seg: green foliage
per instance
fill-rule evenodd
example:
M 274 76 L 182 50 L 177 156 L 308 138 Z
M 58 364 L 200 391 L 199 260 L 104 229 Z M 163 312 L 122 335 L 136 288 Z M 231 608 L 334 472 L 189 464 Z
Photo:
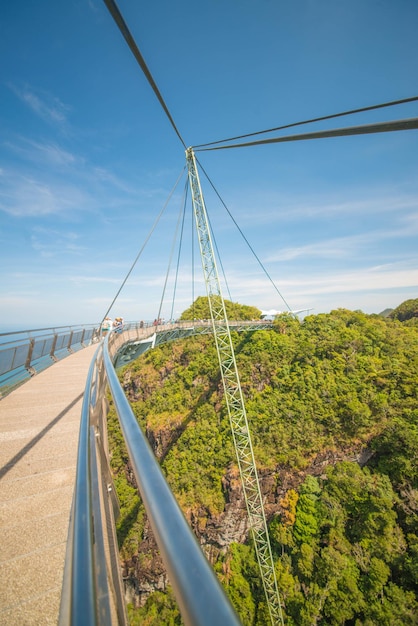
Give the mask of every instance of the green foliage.
M 221 557 L 218 561 L 215 568 L 219 573 L 220 579 L 224 586 L 225 590 L 240 618 L 244 626 L 251 626 L 254 622 L 256 611 L 256 603 L 252 593 L 259 591 L 254 585 L 254 581 L 258 579 L 258 574 L 254 551 L 250 546 L 233 543 L 230 546 L 227 554 Z
M 290 316 L 279 316 L 273 329 L 232 335 L 258 467 L 275 474 L 286 471 L 292 486 L 280 500 L 280 510 L 270 521 L 270 538 L 276 562 L 276 571 L 287 624 L 298 626 L 350 624 L 356 626 L 416 624 L 418 573 L 418 469 L 417 465 L 418 433 L 418 326 L 406 322 L 340 309 L 327 314 L 306 317 L 302 323 Z M 209 336 L 159 346 L 120 373 L 138 420 L 151 441 L 178 501 L 203 529 L 208 518 L 222 512 L 225 506 L 224 475 L 235 461 L 216 352 Z M 261 626 L 269 623 L 252 546 L 231 545 L 214 565 L 244 624 Z M 117 475 L 117 488 L 123 499 L 119 534 L 123 557 L 129 559 L 136 554 L 143 526 L 143 510 L 130 480 L 126 455 L 117 426 L 110 418 L 109 429 L 112 446 L 112 465 Z M 330 463 L 316 478 L 308 474 L 315 458 L 351 458 L 360 448 L 367 448 L 374 454 L 365 468 L 352 461 Z M 153 620 L 158 611 L 167 610 L 166 623 L 177 624 L 173 607 L 158 595 L 143 609 L 142 618 Z M 198 298 L 200 311 L 194 318 L 209 317 Z
M 296 519 L 293 528 L 293 536 L 299 546 L 310 544 L 314 541 L 318 533 L 319 527 L 319 523 L 317 507 L 318 494 L 320 490 L 317 480 L 313 476 L 308 476 L 301 488 L 296 510 Z
M 232 302 L 224 299 L 225 308 L 228 319 L 236 321 L 255 320 L 259 320 L 261 317 L 261 311 L 255 307 Z M 192 305 L 181 314 L 180 319 L 183 320 L 206 320 L 211 318 L 209 303 L 207 296 L 199 296 Z
M 231 447 L 224 427 L 218 431 L 216 414 L 211 407 L 205 406 L 197 409 L 187 429 L 179 440 L 177 446 L 170 451 L 165 460 L 163 467 L 169 482 L 181 505 L 185 508 L 193 509 L 204 506 L 211 515 L 223 511 L 225 502 L 222 490 L 222 477 L 226 466 L 231 457 Z
M 418 299 L 410 299 L 405 301 L 390 313 L 390 318 L 398 320 L 403 322 L 412 318 L 418 318 Z
M 394 484 L 400 487 L 407 484 L 418 489 L 418 458 L 416 453 L 418 449 L 418 416 L 415 411 L 415 415 L 408 416 L 415 421 L 406 420 L 401 417 L 392 420 L 378 437 L 371 443 L 376 455 L 373 460 L 373 464 L 379 471 L 388 475 Z
M 344 462 L 334 466 L 320 482 L 308 475 L 300 489 L 295 524 L 290 529 L 293 535 L 293 542 L 288 542 L 288 552 L 279 560 L 278 573 L 279 585 L 285 602 L 288 623 L 303 626 L 315 623 L 328 624 L 373 624 L 412 623 L 411 619 L 417 608 L 416 597 L 404 579 L 404 588 L 394 582 L 400 558 L 405 554 L 405 541 L 395 511 L 397 498 L 387 477 L 374 473 L 353 463 Z M 412 567 L 415 542 L 415 536 L 411 540 L 408 563 L 404 561 L 405 570 Z M 413 569 L 409 569 L 407 577 L 412 586 L 414 574 Z M 304 523 L 298 526 L 298 514 Z
M 151 594 L 143 607 L 136 609 L 132 605 L 128 605 L 128 614 L 130 626 L 181 626 L 183 623 L 176 601 L 170 589 L 165 594 L 158 591 Z
M 116 523 L 118 543 L 122 558 L 128 558 L 137 552 L 144 525 L 144 510 L 137 490 L 133 485 L 129 477 L 128 456 L 116 412 L 111 404 L 108 416 L 108 436 L 111 453 L 110 462 L 113 475 L 114 484 L 120 505 L 120 515 Z

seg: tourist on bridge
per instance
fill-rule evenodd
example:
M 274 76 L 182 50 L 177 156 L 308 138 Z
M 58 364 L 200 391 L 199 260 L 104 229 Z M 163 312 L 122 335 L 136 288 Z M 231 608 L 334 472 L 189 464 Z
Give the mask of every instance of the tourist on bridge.
M 111 330 L 112 326 L 112 321 L 110 317 L 107 317 L 103 320 L 101 328 L 103 337 L 104 336 Z
M 121 317 L 116 317 L 113 323 L 113 327 L 115 331 L 115 332 L 119 333 L 122 332 L 123 326 L 123 318 Z

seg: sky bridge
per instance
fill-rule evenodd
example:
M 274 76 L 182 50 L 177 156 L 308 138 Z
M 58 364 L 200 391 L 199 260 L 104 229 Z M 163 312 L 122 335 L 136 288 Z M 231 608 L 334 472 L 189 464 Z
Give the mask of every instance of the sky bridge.
M 205 143 L 186 143 L 115 1 L 103 0 L 174 132 L 176 147 L 166 142 L 162 151 L 160 125 L 149 142 L 154 117 L 141 91 L 142 113 L 147 131 L 140 141 L 135 138 L 133 119 L 119 113 L 138 153 L 138 145 L 145 146 L 147 163 L 158 155 L 158 171 L 172 170 L 180 145 L 184 150 L 211 320 L 154 326 L 127 325 L 121 334 L 111 332 L 103 338 L 98 328 L 43 329 L 7 344 L 7 337 L 0 336 L 0 624 L 57 624 L 60 626 L 127 624 L 114 521 L 118 518 L 118 503 L 109 463 L 107 428 L 109 393 L 118 416 L 138 488 L 186 625 L 213 626 L 240 623 L 185 520 L 118 381 L 116 369 L 163 342 L 213 331 L 221 372 L 224 393 L 249 521 L 272 625 L 284 624 L 265 518 L 242 393 L 229 330 L 256 330 L 271 327 L 271 321 L 228 322 L 194 153 L 234 154 L 267 145 L 269 158 L 257 157 L 241 161 L 235 194 L 250 219 L 249 227 L 258 233 L 259 247 L 276 264 L 291 261 L 296 293 L 325 308 L 322 294 L 333 293 L 339 303 L 342 284 L 347 292 L 364 302 L 364 293 L 370 291 L 371 306 L 376 307 L 376 285 L 387 285 L 379 291 L 407 293 L 416 286 L 414 237 L 415 188 L 407 178 L 402 186 L 398 182 L 410 170 L 415 135 L 409 131 L 418 129 L 417 96 L 409 94 L 410 76 L 398 70 L 414 55 L 404 46 L 388 46 L 393 20 L 386 18 L 389 30 L 377 29 L 382 51 L 404 49 L 398 63 L 384 63 L 380 72 L 365 63 L 358 36 L 347 35 L 361 63 L 354 64 L 355 71 L 342 72 L 338 54 L 327 55 L 338 64 L 324 72 L 323 58 L 306 65 L 306 84 L 312 82 L 312 69 L 327 77 L 327 90 L 315 89 L 316 94 L 324 93 L 323 109 L 309 97 L 299 102 L 283 97 L 283 81 L 275 87 L 269 72 L 263 93 L 251 86 L 239 96 L 235 89 L 220 89 L 218 79 L 221 64 L 216 63 L 216 80 L 211 88 L 196 89 L 198 76 L 209 76 L 193 65 L 196 59 L 201 65 L 204 55 L 191 55 L 188 38 L 175 38 L 175 47 L 168 37 L 157 48 L 161 57 L 171 56 L 177 45 L 186 45 L 179 59 L 189 58 L 188 88 L 192 89 L 183 101 L 193 103 L 207 123 L 202 126 Z M 3 82 L 19 101 L 58 130 L 47 143 L 45 140 L 45 125 L 36 137 L 22 133 L 27 121 L 16 124 L 14 135 L 3 146 L 25 169 L 9 168 L 4 206 L 13 237 L 3 237 L 8 266 L 14 254 L 12 282 L 27 276 L 17 298 L 10 298 L 19 314 L 39 306 L 39 315 L 45 315 L 44 303 L 33 297 L 22 301 L 21 295 L 41 277 L 50 285 L 52 264 L 59 256 L 51 245 L 51 235 L 66 227 L 58 239 L 66 243 L 66 253 L 80 254 L 79 232 L 67 232 L 81 206 L 84 216 L 97 216 L 97 205 L 103 204 L 99 220 L 85 234 L 100 244 L 100 278 L 107 269 L 102 262 L 104 249 L 113 250 L 115 241 L 125 240 L 130 229 L 126 227 L 138 220 L 138 196 L 144 196 L 143 214 L 149 214 L 150 193 L 132 194 L 141 167 L 134 166 L 135 184 L 114 174 L 114 148 L 108 150 L 113 164 L 95 163 L 102 146 L 83 141 L 93 149 L 89 156 L 75 153 L 74 137 L 91 137 L 91 120 L 98 115 L 96 103 L 110 106 L 100 128 L 107 130 L 115 112 L 108 82 L 100 97 L 91 98 L 93 105 L 87 124 L 79 134 L 69 125 L 69 111 L 77 109 L 53 94 L 63 76 L 81 76 L 74 70 L 74 31 L 66 22 L 60 34 L 60 50 L 68 49 L 72 72 L 63 71 L 59 62 L 53 63 L 60 73 L 50 82 L 50 90 L 18 87 L 15 77 L 21 73 L 11 69 L 10 80 Z M 248 14 L 252 40 L 258 22 L 263 45 L 250 47 L 250 63 L 234 63 L 234 76 L 242 65 L 241 84 L 247 84 L 250 69 L 271 67 L 266 63 L 265 41 L 283 42 L 277 61 L 288 59 L 288 44 L 296 45 L 312 60 L 311 38 L 300 32 L 300 16 L 295 19 L 295 31 L 287 38 L 277 37 L 276 20 Z M 110 54 L 108 80 L 117 69 L 127 85 L 133 78 L 125 74 L 115 42 L 109 47 L 110 32 L 95 24 L 97 34 L 103 32 L 103 45 L 91 46 L 91 31 L 85 30 L 78 48 L 83 69 L 89 67 L 95 77 L 79 84 L 84 96 L 86 84 L 96 84 L 98 63 L 105 67 L 106 49 Z M 90 254 L 76 272 L 74 261 L 57 268 L 56 285 L 74 284 L 77 289 L 67 302 L 59 290 L 49 297 L 65 311 L 68 302 L 80 302 L 80 286 L 100 283 L 93 271 L 85 277 L 85 267 L 93 265 Z M 22 85 L 32 83 L 36 64 L 42 69 L 39 84 L 45 85 L 45 62 L 36 62 L 30 72 L 27 61 L 46 41 L 56 40 L 31 27 L 20 40 L 32 46 L 19 56 L 31 81 L 22 79 Z M 271 147 L 295 141 L 310 145 L 314 139 L 329 139 L 327 151 L 314 153 L 308 148 L 293 161 L 291 150 L 274 162 Z M 347 138 L 347 146 L 355 136 L 404 136 L 391 143 L 364 143 L 362 149 L 335 152 L 340 138 Z M 277 294 L 287 304 L 202 166 L 199 167 Z M 222 92 L 222 129 L 232 122 L 235 136 L 208 142 L 218 135 L 219 126 L 210 127 Z M 30 247 L 16 244 L 31 228 L 33 247 L 43 262 L 37 266 L 20 251 Z M 358 68 L 364 67 L 364 76 L 383 76 L 381 88 L 376 82 L 363 81 L 371 90 L 359 95 Z M 105 316 L 111 310 L 164 211 L 161 211 Z M 280 195 L 265 186 L 270 173 L 280 172 Z M 406 105 L 408 118 L 382 117 L 385 110 Z M 358 122 L 350 126 L 329 127 L 333 120 L 356 115 Z M 294 222 L 294 235 L 283 238 L 281 221 Z M 285 196 L 292 197 L 304 171 L 303 193 L 291 204 Z M 257 112 L 252 123 L 263 129 L 245 134 L 239 128 L 251 128 L 248 111 Z M 242 182 L 258 170 L 256 193 Z M 246 265 L 241 290 L 247 294 L 252 282 Z M 234 170 L 220 164 L 228 186 L 234 181 Z M 224 31 L 216 40 L 227 42 L 229 55 L 233 33 Z M 185 203 L 179 215 L 181 260 Z M 223 231 L 232 258 L 236 255 L 228 229 Z M 49 171 L 58 174 L 60 183 L 50 189 Z M 370 29 L 364 33 L 374 59 L 379 48 L 370 44 Z M 339 97 L 335 81 L 328 76 L 339 76 L 344 89 Z M 114 215 L 115 206 L 128 206 L 129 213 Z M 260 104 L 273 107 L 270 115 L 260 115 Z M 76 25 L 85 28 L 89 19 L 81 19 L 77 8 Z M 335 29 L 326 27 L 335 51 Z M 187 31 L 196 33 L 201 24 L 190 22 Z M 393 213 L 385 229 L 374 227 Z M 54 19 L 37 19 L 41 25 L 55 25 Z M 247 113 L 240 122 L 238 114 L 247 101 Z M 368 248 L 365 260 L 360 267 L 361 247 Z M 230 19 L 215 20 L 222 28 L 232 23 Z M 33 45 L 32 32 L 42 39 L 42 45 Z M 278 221 L 280 227 L 267 232 L 266 225 Z M 347 20 L 342 20 L 340 34 L 346 36 Z M 323 178 L 333 193 L 316 183 Z M 298 67 L 290 67 L 292 86 Z M 306 132 L 294 132 L 296 126 L 314 129 Z M 10 119 L 22 108 L 12 105 Z M 393 67 L 393 80 L 388 80 L 387 67 Z M 264 312 L 268 317 L 279 313 L 275 308 Z M 71 45 L 64 44 L 66 33 L 71 33 Z M 89 184 L 83 197 L 78 191 L 82 186 Z M 335 181 L 339 180 L 340 194 L 335 195 Z M 88 59 L 90 49 L 101 56 Z M 365 24 L 367 20 L 352 19 L 353 24 Z M 347 75 L 355 76 L 355 84 L 347 82 Z M 343 264 L 342 259 L 352 257 L 351 265 Z M 213 93 L 217 100 L 214 104 L 206 95 Z M 322 34 L 318 50 L 325 50 Z M 15 49 L 16 33 L 9 35 Z M 123 89 L 112 89 L 113 94 L 124 94 Z M 242 39 L 243 28 L 233 30 Z M 258 98 L 251 105 L 250 91 Z M 272 197 L 265 206 L 259 199 Z M 16 319 L 11 308 L 7 319 Z M 300 256 L 309 259 L 299 266 Z M 253 53 L 259 49 L 258 65 Z M 106 246 L 103 233 L 111 238 Z M 225 106 L 230 101 L 229 118 Z
M 79 603 L 83 613 L 89 600 L 73 597 L 80 593 L 63 573 L 76 566 L 71 558 L 77 514 L 77 494 L 82 486 L 88 485 L 91 468 L 83 465 L 82 452 L 86 432 L 82 422 L 87 415 L 87 430 L 94 428 L 93 441 L 102 438 L 102 447 L 97 454 L 100 464 L 96 478 L 104 477 L 105 495 L 101 492 L 101 498 L 109 496 L 111 480 L 103 452 L 106 448 L 104 426 L 94 407 L 105 404 L 104 397 L 109 384 L 117 404 L 115 368 L 125 364 L 155 345 L 195 334 L 212 332 L 208 320 L 159 326 L 128 324 L 120 334 L 112 332 L 105 342 L 94 332 L 84 333 L 90 338 L 85 345 L 79 344 L 79 334 L 50 330 L 49 335 L 41 334 L 19 342 L 18 348 L 11 342 L 0 345 L 1 362 L 13 364 L 18 374 L 18 382 L 10 393 L 12 372 L 2 372 L 4 395 L 0 401 L 0 530 L 2 538 L 0 552 L 0 623 L 5 626 L 18 624 L 77 624 L 77 607 L 68 608 L 68 604 Z M 97 582 L 96 575 L 101 567 L 95 554 L 94 577 L 85 585 L 94 605 L 92 618 L 82 623 L 93 624 L 126 624 L 125 608 L 118 606 L 123 594 L 116 589 L 118 582 L 112 581 L 111 557 L 105 557 L 110 583 Z M 216 582 L 207 582 L 214 595 L 220 594 L 226 624 L 238 624 L 237 618 Z M 271 323 L 260 320 L 251 322 L 231 322 L 231 327 L 238 331 L 271 328 Z M 101 592 L 96 585 L 112 588 L 104 594 L 109 596 L 109 616 L 105 622 L 99 618 Z M 189 624 L 210 624 L 214 616 L 203 608 L 200 615 L 187 615 L 191 608 L 186 606 L 185 611 Z M 64 335 L 67 343 L 69 335 L 77 342 L 78 350 L 68 344 L 65 359 L 62 348 L 59 357 L 50 355 L 51 346 L 61 342 Z M 88 517 L 102 517 L 101 527 L 107 522 L 106 506 L 93 503 Z M 89 556 L 83 552 L 77 567 L 82 571 L 88 568 Z M 195 571 L 194 558 L 200 561 L 202 553 L 185 559 L 186 567 Z M 26 364 L 28 379 L 22 383 L 21 362 Z M 178 583 L 180 587 L 191 583 L 191 594 L 196 595 L 192 580 Z M 173 534 L 162 539 L 170 551 Z M 153 483 L 150 490 L 154 493 L 165 487 Z M 87 529 L 87 537 L 98 536 L 97 530 Z M 166 512 L 170 525 L 175 525 L 172 512 Z M 146 471 L 152 474 L 155 470 L 149 460 Z M 176 539 L 189 530 L 178 528 Z M 88 496 L 94 500 L 94 490 L 99 491 L 97 483 Z M 28 361 L 28 353 L 37 357 L 33 363 Z M 10 357 L 9 351 L 20 354 L 18 359 Z M 129 440 L 140 436 L 131 430 Z M 142 485 L 144 498 L 149 487 Z M 111 551 L 113 538 L 107 537 Z M 156 534 L 168 532 L 157 528 Z M 168 556 L 168 570 L 173 567 Z M 145 444 L 137 440 L 138 449 Z M 170 496 L 164 493 L 163 502 Z M 186 545 L 192 537 L 185 537 Z M 171 572 L 174 578 L 181 574 Z M 110 506 L 115 512 L 115 502 Z

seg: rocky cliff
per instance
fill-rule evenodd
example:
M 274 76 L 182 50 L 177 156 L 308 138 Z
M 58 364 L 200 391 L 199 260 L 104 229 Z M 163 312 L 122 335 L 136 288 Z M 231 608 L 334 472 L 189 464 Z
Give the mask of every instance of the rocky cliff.
M 222 488 L 225 500 L 224 510 L 215 516 L 205 507 L 184 510 L 185 515 L 209 561 L 214 565 L 231 543 L 244 543 L 248 541 L 248 520 L 238 468 L 235 463 L 231 463 L 222 478 Z M 259 480 L 264 502 L 266 518 L 269 522 L 275 515 L 283 513 L 282 503 L 289 489 L 297 490 L 308 475 L 324 477 L 325 468 L 341 461 L 354 461 L 362 466 L 372 457 L 372 452 L 363 446 L 353 446 L 349 448 L 323 452 L 315 456 L 305 470 L 293 471 L 279 466 L 273 471 L 259 471 Z M 127 602 L 137 607 L 143 606 L 150 595 L 156 591 L 165 591 L 170 583 L 149 523 L 145 517 L 142 538 L 138 541 L 137 553 L 123 562 L 122 568 Z M 157 433 L 148 428 L 147 437 L 157 458 L 163 459 L 167 452 L 167 448 L 173 444 L 173 429 L 159 429 Z M 125 470 L 129 481 L 136 489 L 132 470 L 127 463 Z M 181 433 L 176 430 L 174 438 L 178 438 Z

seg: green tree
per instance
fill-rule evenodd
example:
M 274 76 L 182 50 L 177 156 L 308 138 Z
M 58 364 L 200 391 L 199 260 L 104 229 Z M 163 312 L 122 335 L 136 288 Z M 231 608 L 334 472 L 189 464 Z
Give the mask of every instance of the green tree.
M 312 476 L 308 475 L 300 489 L 300 493 L 296 508 L 296 517 L 293 529 L 293 535 L 296 542 L 299 546 L 303 544 L 310 544 L 314 542 L 318 534 L 319 527 L 318 510 L 317 504 L 320 488 L 317 479 Z
M 224 299 L 225 308 L 228 319 L 236 321 L 253 320 L 259 320 L 261 316 L 261 311 L 255 307 L 232 302 L 228 300 Z M 183 320 L 190 320 L 211 319 L 208 297 L 204 296 L 199 296 L 192 305 L 181 314 L 180 319 Z
M 257 565 L 253 548 L 249 545 L 245 545 L 233 543 L 229 547 L 227 554 L 221 557 L 216 566 L 226 591 L 244 626 L 251 626 L 254 622 L 257 608 L 256 602 L 259 591 L 258 586 L 254 586 L 254 582 L 258 577 Z
M 418 316 L 418 299 L 410 299 L 405 301 L 396 308 L 390 313 L 390 318 L 398 320 L 402 322 Z
M 172 591 L 169 588 L 166 593 L 158 591 L 151 594 L 148 598 L 144 606 L 136 610 L 132 605 L 128 605 L 128 614 L 130 626 L 182 626 L 183 622 Z
M 398 417 L 389 422 L 381 434 L 372 441 L 372 447 L 375 452 L 375 456 L 373 460 L 373 464 L 379 471 L 388 475 L 395 485 L 400 487 L 410 484 L 413 488 L 418 488 L 418 458 L 416 452 L 418 449 L 418 421 L 415 416 L 415 422 Z

